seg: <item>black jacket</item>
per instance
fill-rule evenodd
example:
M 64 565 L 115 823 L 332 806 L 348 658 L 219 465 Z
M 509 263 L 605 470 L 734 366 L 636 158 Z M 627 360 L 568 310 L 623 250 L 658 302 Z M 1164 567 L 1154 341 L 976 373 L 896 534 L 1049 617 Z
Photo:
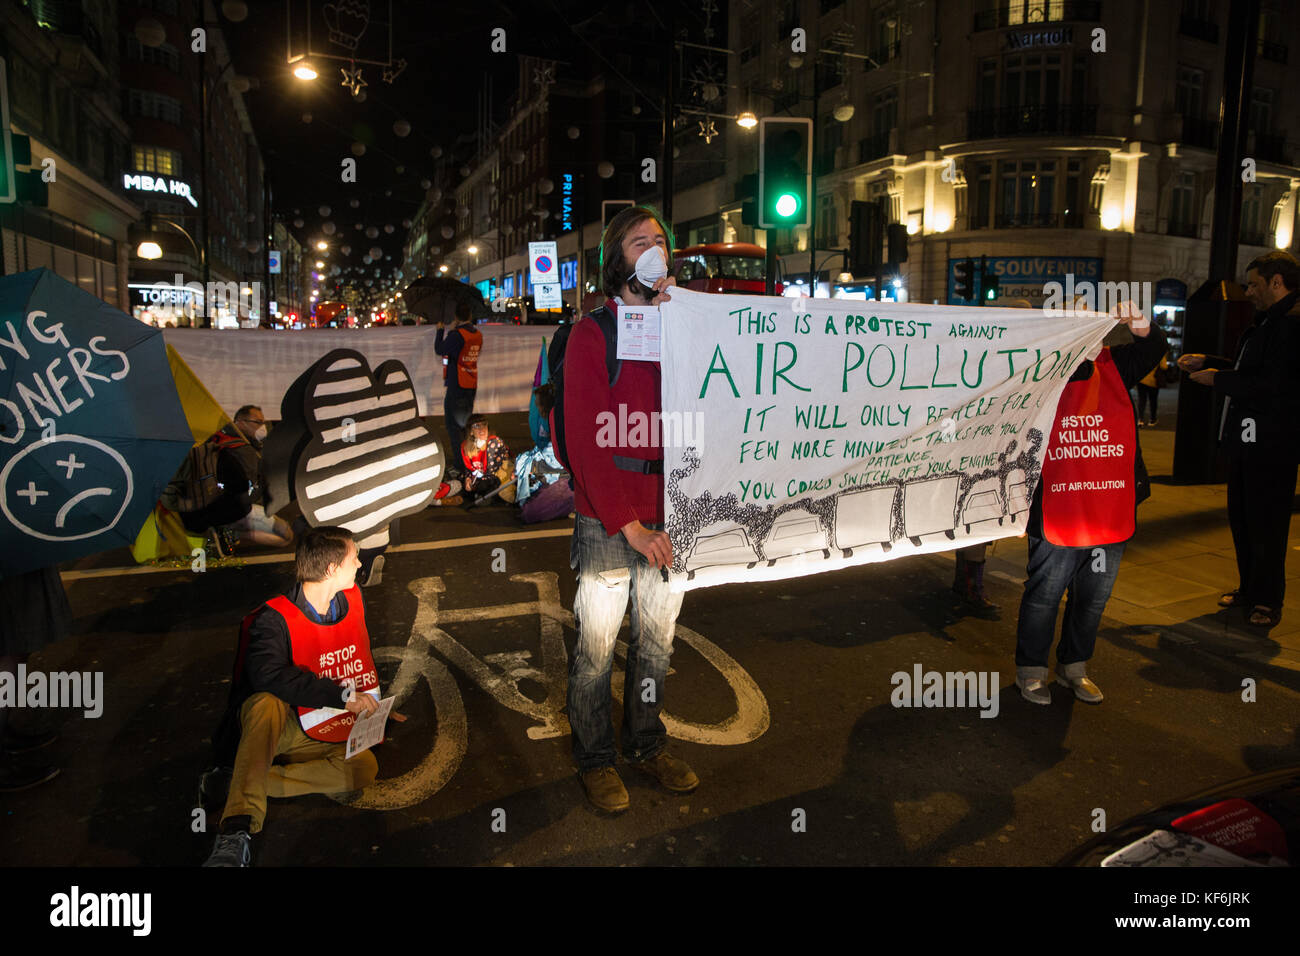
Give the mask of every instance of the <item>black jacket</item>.
M 295 707 L 344 707 L 343 691 L 335 681 L 319 676 L 293 662 L 287 623 L 280 614 L 263 605 L 250 626 L 248 644 L 241 669 L 237 659 L 227 706 L 213 739 L 218 764 L 232 764 L 241 729 L 239 714 L 244 702 L 255 693 L 268 692 Z M 309 617 L 309 605 L 300 582 L 285 595 Z M 350 611 L 346 597 L 341 591 L 337 597 L 340 621 Z
M 1300 372 L 1300 292 L 1292 292 L 1265 311 L 1256 314 L 1255 323 L 1243 333 L 1236 364 L 1222 356 L 1207 356 L 1205 367 L 1218 370 L 1214 380 L 1215 392 L 1228 398 L 1228 409 L 1221 438 L 1224 449 L 1231 455 L 1258 453 L 1282 462 L 1293 462 L 1300 452 Z M 1253 442 L 1243 442 L 1244 422 L 1253 418 L 1255 425 Z
M 1159 327 L 1153 323 L 1149 334 L 1144 338 L 1134 337 L 1131 343 L 1109 347 L 1109 351 L 1127 393 L 1156 367 L 1168 349 L 1167 339 Z M 1135 438 L 1134 481 L 1135 507 L 1150 497 L 1150 482 L 1143 458 L 1136 423 L 1136 411 L 1134 408 Z M 1027 533 L 1042 539 L 1042 480 L 1036 487 Z M 1070 378 L 1070 382 L 1086 380 L 1093 374 L 1094 363 L 1086 359 Z

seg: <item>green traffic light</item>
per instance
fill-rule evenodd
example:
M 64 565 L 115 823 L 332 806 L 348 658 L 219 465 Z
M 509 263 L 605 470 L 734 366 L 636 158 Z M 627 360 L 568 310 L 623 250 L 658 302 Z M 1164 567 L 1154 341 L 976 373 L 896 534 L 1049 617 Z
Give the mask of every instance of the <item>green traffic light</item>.
M 992 300 L 996 298 L 997 292 L 995 289 L 988 289 L 986 292 L 986 300 Z
M 783 218 L 789 218 L 793 216 L 797 213 L 799 206 L 798 197 L 791 193 L 787 192 L 781 194 L 777 199 L 775 206 L 776 211 L 779 216 Z

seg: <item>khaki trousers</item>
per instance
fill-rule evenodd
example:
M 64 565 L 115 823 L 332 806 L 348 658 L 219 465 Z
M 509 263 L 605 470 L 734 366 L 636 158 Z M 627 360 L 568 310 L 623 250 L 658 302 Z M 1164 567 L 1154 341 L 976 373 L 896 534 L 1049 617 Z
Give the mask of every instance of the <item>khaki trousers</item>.
M 289 704 L 271 694 L 263 692 L 251 695 L 240 709 L 241 736 L 235 760 L 228 798 L 221 820 L 237 816 L 250 816 L 252 833 L 258 833 L 264 824 L 268 797 L 284 798 L 316 793 L 334 793 L 360 790 L 373 782 L 377 775 L 377 761 L 370 749 L 345 760 L 345 744 L 316 741 L 304 733 Z

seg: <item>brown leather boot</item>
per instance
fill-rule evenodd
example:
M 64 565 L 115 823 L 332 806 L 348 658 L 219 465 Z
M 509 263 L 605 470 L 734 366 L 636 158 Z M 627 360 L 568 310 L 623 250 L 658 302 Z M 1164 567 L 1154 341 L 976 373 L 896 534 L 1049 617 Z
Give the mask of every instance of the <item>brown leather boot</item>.
M 627 810 L 630 804 L 629 796 L 617 771 L 612 767 L 601 767 L 581 774 L 581 780 L 588 799 L 595 808 L 608 813 L 618 813 Z
M 699 786 L 700 780 L 686 762 L 669 754 L 665 749 L 649 760 L 637 762 L 630 765 L 653 777 L 666 789 L 675 793 L 690 793 Z

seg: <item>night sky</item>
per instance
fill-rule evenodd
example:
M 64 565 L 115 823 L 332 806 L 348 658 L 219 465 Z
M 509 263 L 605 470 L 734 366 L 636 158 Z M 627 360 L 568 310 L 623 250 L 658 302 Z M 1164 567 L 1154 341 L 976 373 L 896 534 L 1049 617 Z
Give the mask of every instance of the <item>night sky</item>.
M 667 37 L 661 19 L 642 4 L 603 5 L 585 0 L 541 0 L 536 4 L 393 0 L 392 61 L 407 61 L 392 83 L 384 82 L 382 66 L 360 64 L 365 101 L 357 101 L 342 84 L 343 60 L 315 60 L 319 78 L 308 83 L 295 78 L 287 64 L 285 3 L 253 0 L 242 23 L 221 18 L 237 73 L 258 79 L 244 97 L 271 180 L 274 210 L 292 221 L 300 214 L 305 227 L 293 231 L 301 241 L 320 236 L 322 222 L 334 222 L 336 245 L 351 245 L 351 255 L 331 260 L 343 266 L 359 266 L 368 249 L 378 244 L 391 258 L 384 271 L 399 267 L 406 234 L 401 221 L 414 215 L 422 198 L 421 179 L 434 180 L 438 163 L 444 164 L 443 189 L 461 181 L 457 170 L 473 153 L 472 137 L 477 127 L 479 97 L 489 77 L 493 83 L 493 117 L 501 123 L 517 84 L 519 55 L 539 55 L 570 62 L 576 57 L 599 59 L 615 43 L 632 50 Z M 355 56 L 387 57 L 386 3 L 369 0 L 370 19 L 341 20 L 348 5 L 352 14 L 366 6 L 361 0 L 337 0 L 336 20 L 353 34 L 364 23 Z M 321 0 L 315 0 L 312 48 L 342 55 L 348 51 L 327 39 Z M 305 2 L 293 0 L 295 52 L 306 49 Z M 352 143 L 364 143 L 366 153 L 357 159 L 357 183 L 341 182 L 341 160 L 353 156 Z M 507 53 L 491 52 L 492 32 L 498 26 L 506 31 Z M 355 223 L 380 229 L 376 240 L 355 229 Z M 411 126 L 404 138 L 393 127 L 403 119 Z M 659 80 L 646 76 L 645 89 L 655 91 Z M 444 150 L 440 161 L 430 155 L 435 146 Z

